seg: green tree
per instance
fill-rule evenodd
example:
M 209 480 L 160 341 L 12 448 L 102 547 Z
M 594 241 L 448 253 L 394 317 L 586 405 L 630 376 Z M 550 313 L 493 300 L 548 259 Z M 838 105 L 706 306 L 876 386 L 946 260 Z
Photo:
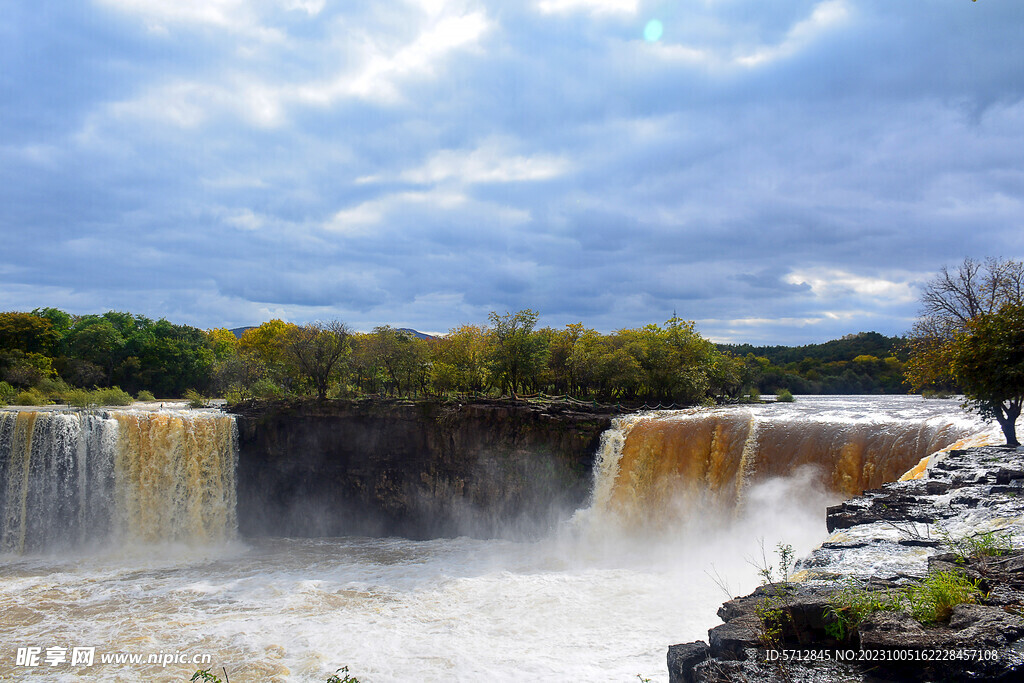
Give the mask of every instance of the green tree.
M 923 289 L 921 314 L 913 329 L 906 377 L 916 391 L 931 386 L 946 388 L 956 386 L 964 392 L 968 406 L 1000 424 L 1008 444 L 1017 445 L 1015 422 L 1021 411 L 1022 378 L 1021 367 L 1024 342 L 1021 308 L 1024 304 L 1024 262 L 989 258 L 982 263 L 968 258 L 953 271 L 945 268 Z
M 26 353 L 40 353 L 51 355 L 55 349 L 61 337 L 59 331 L 55 329 L 51 320 L 33 313 L 13 312 L 0 313 L 0 350 L 20 350 Z
M 503 316 L 491 311 L 489 315 L 490 326 L 489 333 L 489 357 L 492 373 L 497 379 L 502 392 L 515 396 L 524 386 L 527 380 L 533 377 L 544 364 L 547 350 L 543 338 L 534 333 L 534 329 L 539 315 L 536 311 L 525 309 L 513 314 L 506 312 Z
M 243 379 L 243 383 L 247 387 L 261 380 L 268 380 L 277 386 L 282 387 L 290 391 L 299 380 L 294 367 L 286 357 L 285 342 L 295 325 L 278 319 L 273 319 L 243 333 L 239 339 L 237 347 L 241 362 L 240 375 Z
M 954 340 L 966 329 L 969 322 L 980 315 L 994 313 L 1005 305 L 1024 303 L 1024 262 L 990 258 L 982 262 L 967 258 L 954 270 L 943 267 L 938 274 L 923 290 L 919 317 L 912 330 L 909 342 L 910 357 L 906 369 L 907 380 L 916 391 L 929 386 L 944 389 L 955 389 L 950 368 Z
M 114 324 L 97 316 L 90 316 L 79 321 L 68 335 L 68 344 L 70 353 L 76 358 L 88 361 L 103 369 L 105 373 L 105 378 L 109 379 L 115 366 L 119 360 L 125 343 L 124 337 Z
M 454 389 L 464 394 L 484 391 L 487 383 L 488 330 L 484 327 L 473 325 L 463 325 L 449 330 L 448 334 L 434 341 L 431 348 L 432 376 L 435 388 L 440 391 Z
M 374 375 L 383 378 L 384 386 L 400 395 L 408 395 L 424 387 L 429 373 L 429 347 L 426 340 L 420 339 L 406 331 L 396 329 L 390 326 L 377 326 L 365 339 L 367 359 Z
M 994 419 L 999 423 L 1008 445 L 1019 446 L 1015 426 L 1024 402 L 1024 304 L 1008 304 L 995 313 L 980 314 L 968 321 L 963 332 L 958 334 L 949 348 L 950 374 L 963 389 L 969 405 L 987 419 Z
M 286 336 L 284 342 L 285 351 L 297 366 L 299 373 L 311 382 L 320 400 L 326 399 L 331 382 L 338 377 L 351 350 L 349 342 L 350 332 L 345 324 L 337 320 L 325 322 L 316 322 L 292 328 Z

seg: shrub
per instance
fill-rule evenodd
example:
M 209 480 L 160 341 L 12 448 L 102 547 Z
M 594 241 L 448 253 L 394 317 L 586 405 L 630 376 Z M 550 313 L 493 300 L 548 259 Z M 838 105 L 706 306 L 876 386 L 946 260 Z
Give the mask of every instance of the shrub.
M 959 604 L 976 602 L 981 595 L 977 580 L 973 580 L 959 571 L 940 571 L 929 574 L 921 584 L 909 587 L 907 596 L 912 615 L 923 624 L 937 623 L 948 620 L 953 607 Z
M 922 397 L 926 399 L 948 399 L 953 397 L 952 392 L 930 389 L 926 389 L 921 392 Z
M 234 388 L 235 389 L 230 389 L 224 392 L 224 399 L 229 404 L 236 404 L 246 399 L 246 395 L 241 390 Z
M 774 566 L 768 563 L 762 540 L 761 547 L 761 559 L 759 563 L 751 562 L 760 574 L 763 586 L 769 586 L 770 590 L 755 606 L 755 614 L 759 621 L 758 635 L 761 642 L 767 649 L 778 649 L 783 643 L 783 634 L 786 622 L 792 623 L 790 587 L 788 583 L 790 576 L 790 570 L 793 566 L 794 555 L 793 546 L 779 542 L 776 547 L 776 555 L 778 559 L 778 565 Z
M 70 407 L 84 408 L 88 407 L 93 401 L 91 393 L 84 389 L 73 389 L 64 394 L 64 400 Z
M 71 387 L 62 379 L 58 377 L 48 377 L 41 380 L 36 386 L 38 390 L 52 400 L 63 402 L 65 394 L 71 390 Z
M 957 564 L 964 564 L 971 560 L 979 560 L 984 561 L 988 558 L 1005 556 L 1014 551 L 1012 536 L 1009 532 L 1000 533 L 996 531 L 990 531 L 956 539 L 947 534 L 942 534 L 941 539 L 944 545 L 948 547 L 950 551 L 956 555 Z
M 348 666 L 344 666 L 336 670 L 335 674 L 329 676 L 326 683 L 359 683 L 358 679 L 350 675 L 349 672 Z M 337 675 L 341 673 L 341 676 Z
M 792 402 L 795 400 L 793 394 L 787 389 L 782 389 L 776 390 L 776 402 Z
M 860 624 L 866 618 L 878 611 L 900 611 L 903 607 L 903 591 L 869 590 L 855 578 L 850 577 L 839 591 L 831 597 L 829 606 L 826 611 L 826 617 L 830 619 L 826 624 L 825 629 L 828 634 L 840 641 L 845 640 Z
M 939 571 L 929 573 L 920 583 L 909 586 L 901 590 L 870 590 L 855 579 L 849 579 L 842 589 L 833 595 L 826 611 L 826 631 L 837 640 L 845 640 L 870 615 L 880 611 L 900 611 L 908 609 L 913 617 L 923 624 L 932 624 L 948 620 L 954 606 L 965 603 L 975 603 L 982 594 L 978 586 L 979 582 L 971 579 L 959 571 Z
M 14 387 L 5 381 L 0 381 L 0 405 L 5 405 L 13 400 L 16 396 L 18 392 Z
M 115 387 L 100 389 L 95 389 L 91 394 L 92 402 L 97 405 L 106 406 L 125 406 L 133 404 L 132 396 L 115 385 Z
M 207 406 L 208 399 L 194 389 L 188 389 L 185 393 L 185 398 L 187 399 L 190 408 L 202 408 Z
M 156 399 L 153 393 L 147 390 L 140 390 L 136 396 L 136 400 L 141 401 L 155 401 Z
M 261 378 L 252 384 L 250 388 L 251 394 L 258 398 L 279 398 L 284 392 L 279 387 L 270 380 L 265 378 Z
M 40 391 L 33 387 L 18 393 L 12 402 L 14 405 L 23 406 L 39 406 L 48 405 L 52 402 Z

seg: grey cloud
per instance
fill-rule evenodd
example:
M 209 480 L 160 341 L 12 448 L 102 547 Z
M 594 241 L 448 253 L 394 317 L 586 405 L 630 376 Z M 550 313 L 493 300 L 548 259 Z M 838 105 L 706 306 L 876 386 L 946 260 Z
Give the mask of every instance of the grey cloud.
M 330 5 L 316 18 L 259 4 L 246 16 L 284 38 L 263 42 L 243 33 L 176 23 L 149 35 L 139 17 L 70 3 L 0 18 L 5 75 L 0 82 L 0 227 L 6 248 L 0 266 L 8 306 L 91 305 L 132 310 L 204 325 L 255 323 L 249 316 L 322 317 L 333 313 L 368 325 L 396 322 L 434 330 L 485 320 L 488 309 L 538 308 L 544 325 L 578 321 L 605 330 L 665 320 L 673 309 L 719 335 L 748 334 L 747 341 L 804 343 L 869 328 L 888 333 L 904 332 L 916 309 L 850 293 L 820 296 L 783 278 L 798 269 L 823 268 L 871 278 L 892 271 L 913 279 L 970 255 L 1022 256 L 1024 98 L 1024 8 L 1011 3 L 845 1 L 849 17 L 782 58 L 751 69 L 724 62 L 759 46 L 777 46 L 820 2 L 645 4 L 635 17 L 543 16 L 530 6 L 491 2 L 484 8 L 491 26 L 475 47 L 438 61 L 430 72 L 398 80 L 401 97 L 389 102 L 343 97 L 328 103 L 286 101 L 277 120 L 261 122 L 234 101 L 247 87 L 321 85 L 358 63 L 364 35 L 395 46 L 416 36 L 426 17 L 408 9 Z M 468 153 L 496 139 L 513 155 L 544 155 L 568 160 L 564 173 L 542 180 L 481 184 L 456 178 L 410 183 L 398 179 L 444 151 Z M 132 105 L 174 83 L 196 83 L 198 89 L 162 102 L 168 109 L 211 98 L 209 110 L 188 125 Z M 665 21 L 663 45 L 707 50 L 723 63 L 712 66 L 665 58 L 639 38 L 648 14 Z M 345 230 L 326 229 L 335 213 L 366 204 L 382 207 L 379 221 Z M 461 194 L 466 200 L 449 206 L 395 199 L 406 192 Z

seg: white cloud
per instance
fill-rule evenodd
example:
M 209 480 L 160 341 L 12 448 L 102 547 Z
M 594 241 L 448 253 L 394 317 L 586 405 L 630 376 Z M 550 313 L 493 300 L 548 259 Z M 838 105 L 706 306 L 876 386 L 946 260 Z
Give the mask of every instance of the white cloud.
M 325 0 L 284 0 L 284 5 L 286 9 L 305 12 L 310 16 L 316 16 L 322 11 L 325 5 Z
M 268 78 L 265 72 L 244 68 L 193 79 L 180 79 L 154 85 L 132 99 L 109 105 L 108 109 L 115 117 L 128 116 L 165 122 L 180 128 L 192 128 L 202 125 L 213 116 L 226 114 L 261 128 L 278 127 L 286 123 L 288 108 L 295 106 L 328 107 L 344 99 L 362 99 L 384 104 L 401 102 L 403 86 L 407 81 L 437 76 L 443 61 L 454 51 L 468 48 L 477 43 L 491 25 L 482 12 L 448 13 L 440 6 L 410 41 L 394 44 L 384 36 L 365 34 L 354 38 L 348 31 L 322 44 L 287 43 L 277 46 L 281 60 L 288 60 L 294 52 L 321 51 L 317 63 L 333 66 L 344 52 L 348 66 L 329 79 L 293 82 Z M 180 9 L 172 3 L 158 3 L 149 12 L 156 16 L 229 27 L 229 9 L 245 7 L 241 0 L 224 0 L 209 7 L 197 2 L 187 2 Z M 141 0 L 105 0 L 140 11 L 147 5 Z
M 437 63 L 453 50 L 476 43 L 490 25 L 482 12 L 473 12 L 464 15 L 439 17 L 423 31 L 414 41 L 396 51 L 372 50 L 361 70 L 354 74 L 347 75 L 326 89 L 328 101 L 341 94 L 348 94 L 372 100 L 390 101 L 396 99 L 398 80 L 415 75 L 435 75 Z M 305 96 L 314 100 L 323 99 L 323 95 L 307 88 Z
M 807 284 L 818 298 L 831 299 L 854 295 L 874 299 L 881 304 L 905 304 L 915 301 L 918 295 L 913 283 L 920 280 L 920 276 L 906 273 L 899 279 L 891 279 L 858 275 L 842 270 L 822 267 L 802 270 L 795 270 L 783 278 L 786 283 L 797 285 Z M 826 312 L 827 316 L 835 319 L 839 314 Z
M 819 40 L 825 34 L 843 24 L 849 19 L 851 12 L 846 0 L 825 0 L 815 6 L 810 15 L 792 26 L 781 41 L 775 44 L 755 46 L 728 45 L 728 38 L 724 38 L 725 45 L 700 47 L 690 44 L 666 41 L 650 42 L 638 40 L 644 50 L 666 61 L 717 68 L 755 68 L 792 56 Z
M 442 191 L 431 192 L 409 192 L 397 193 L 366 201 L 350 208 L 340 210 L 334 214 L 330 220 L 323 225 L 324 229 L 334 232 L 353 234 L 361 233 L 368 227 L 382 222 L 387 215 L 401 208 L 412 206 L 427 207 L 438 210 L 450 210 L 467 203 L 466 195 Z
M 397 218 L 419 213 L 434 214 L 441 212 L 461 212 L 486 217 L 488 224 L 514 225 L 524 223 L 531 219 L 530 212 L 519 208 L 475 200 L 460 192 L 443 189 L 434 189 L 427 191 L 401 192 L 384 195 L 338 211 L 321 226 L 326 231 L 351 235 L 370 234 L 376 226 Z
M 225 223 L 241 230 L 250 231 L 255 231 L 261 229 L 266 223 L 266 218 L 253 212 L 249 208 L 228 213 L 224 219 Z
M 403 181 L 421 184 L 430 184 L 451 180 L 467 184 L 478 183 L 492 183 L 547 180 L 565 174 L 571 166 L 567 160 L 559 156 L 542 154 L 529 156 L 507 154 L 505 145 L 494 141 L 490 141 L 472 150 L 443 150 L 437 153 L 422 166 L 402 172 L 398 178 Z
M 636 14 L 638 4 L 637 0 L 541 0 L 536 7 L 544 14 L 561 13 L 566 13 L 578 11 L 583 11 L 598 14 L 613 14 L 617 13 L 630 14 Z
M 100 4 L 120 12 L 141 17 L 151 32 L 165 34 L 169 32 L 168 26 L 175 25 L 211 27 L 230 33 L 236 33 L 268 42 L 281 42 L 285 35 L 276 29 L 263 26 L 260 22 L 251 0 L 95 0 Z M 309 10 L 306 6 L 315 7 L 318 1 L 292 0 L 289 4 Z
M 850 13 L 845 0 L 826 0 L 816 5 L 810 16 L 794 25 L 789 31 L 783 41 L 776 45 L 761 47 L 752 52 L 736 59 L 737 64 L 749 67 L 761 66 L 766 63 L 791 56 L 820 37 L 824 33 L 843 23 L 848 17 Z

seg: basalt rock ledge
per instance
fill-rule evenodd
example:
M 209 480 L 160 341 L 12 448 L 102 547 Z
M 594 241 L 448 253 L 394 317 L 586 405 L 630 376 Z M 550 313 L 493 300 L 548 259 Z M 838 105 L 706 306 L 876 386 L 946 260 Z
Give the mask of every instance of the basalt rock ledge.
M 724 623 L 709 630 L 709 641 L 674 645 L 668 649 L 668 667 L 671 683 L 791 681 L 1024 681 L 1024 552 L 1018 549 L 993 557 L 962 558 L 949 552 L 950 541 L 987 532 L 1011 535 L 1016 549 L 1024 542 L 1024 449 L 980 447 L 935 456 L 921 479 L 890 483 L 827 510 L 829 539 L 798 564 L 794 583 L 762 585 L 751 594 L 725 603 L 718 613 Z M 856 577 L 867 592 L 898 589 L 934 571 L 958 570 L 979 583 L 983 596 L 974 604 L 957 605 L 947 621 L 925 627 L 906 612 L 881 611 L 871 615 L 841 641 L 828 629 L 830 599 L 849 577 Z M 786 607 L 777 647 L 766 649 L 763 623 L 758 613 L 769 600 Z
M 589 493 L 593 460 L 601 435 L 615 415 L 611 408 L 565 403 L 541 403 L 489 400 L 459 401 L 378 399 L 355 400 L 249 401 L 230 407 L 238 426 L 237 508 L 239 532 L 244 536 L 324 537 L 345 535 L 396 536 L 419 539 L 465 535 L 479 537 L 538 535 L 581 504 Z

